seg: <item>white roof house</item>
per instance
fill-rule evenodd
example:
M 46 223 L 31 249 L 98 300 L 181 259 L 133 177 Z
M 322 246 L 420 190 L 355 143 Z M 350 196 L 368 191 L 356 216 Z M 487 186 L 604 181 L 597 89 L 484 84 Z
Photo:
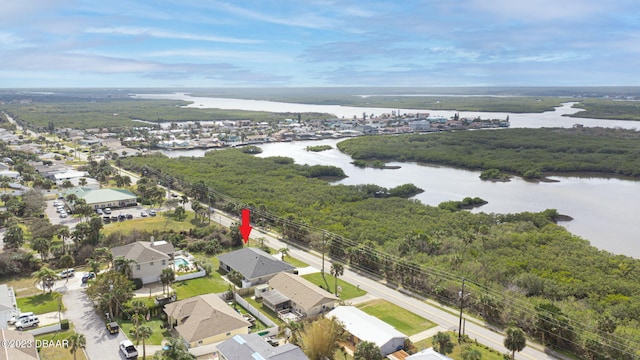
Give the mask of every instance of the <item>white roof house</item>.
M 368 314 L 353 306 L 340 306 L 327 313 L 326 317 L 330 318 L 334 317 L 343 324 L 344 328 L 355 338 L 354 344 L 360 341 L 367 341 L 375 343 L 380 349 L 383 357 L 404 347 L 404 343 L 407 336 L 397 330 L 392 326 L 377 318 Z
M 445 355 L 441 354 L 437 352 L 431 348 L 427 348 L 429 349 L 423 349 L 423 350 L 408 357 L 404 359 L 407 360 L 453 360 L 453 359 Z

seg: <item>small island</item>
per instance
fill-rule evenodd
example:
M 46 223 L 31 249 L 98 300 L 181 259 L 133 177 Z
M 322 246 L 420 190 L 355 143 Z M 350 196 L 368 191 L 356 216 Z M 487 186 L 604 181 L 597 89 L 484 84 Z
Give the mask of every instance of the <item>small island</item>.
M 316 146 L 308 146 L 304 149 L 307 151 L 318 152 L 329 150 L 333 148 L 332 146 L 328 145 L 318 145 Z
M 488 169 L 481 172 L 480 177 L 481 180 L 484 180 L 496 182 L 507 182 L 511 180 L 512 176 L 503 172 L 498 169 L 492 168 L 493 169 Z
M 439 204 L 438 208 L 454 212 L 456 211 L 472 209 L 473 208 L 482 206 L 488 203 L 488 202 L 478 197 L 473 198 L 469 197 L 465 197 L 462 201 L 445 201 Z
M 350 163 L 357 167 L 362 168 L 388 169 L 399 169 L 402 167 L 400 166 L 394 166 L 386 165 L 385 161 L 377 160 L 354 160 L 354 161 Z

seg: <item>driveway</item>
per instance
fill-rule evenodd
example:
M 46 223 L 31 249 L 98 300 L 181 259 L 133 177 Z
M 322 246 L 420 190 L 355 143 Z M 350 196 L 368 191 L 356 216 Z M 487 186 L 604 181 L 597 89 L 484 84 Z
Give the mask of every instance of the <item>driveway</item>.
M 125 360 L 124 355 L 119 350 L 119 343 L 127 339 L 122 332 L 112 335 L 107 332 L 103 318 L 95 309 L 92 302 L 87 296 L 84 289 L 66 290 L 63 295 L 63 301 L 67 309 L 63 316 L 73 322 L 76 332 L 85 335 L 86 339 L 86 346 L 85 350 L 90 360 Z

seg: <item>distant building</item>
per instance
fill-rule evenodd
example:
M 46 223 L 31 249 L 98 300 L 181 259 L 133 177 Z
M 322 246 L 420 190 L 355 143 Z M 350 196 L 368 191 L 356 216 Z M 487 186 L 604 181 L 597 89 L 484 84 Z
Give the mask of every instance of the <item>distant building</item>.
M 65 192 L 65 197 L 70 194 L 74 194 L 79 198 L 85 200 L 87 205 L 89 205 L 95 209 L 114 208 L 133 206 L 137 205 L 137 196 L 128 190 L 122 189 L 113 189 L 109 188 L 96 190 L 89 188 L 81 187 L 83 188 L 77 188 L 71 189 Z

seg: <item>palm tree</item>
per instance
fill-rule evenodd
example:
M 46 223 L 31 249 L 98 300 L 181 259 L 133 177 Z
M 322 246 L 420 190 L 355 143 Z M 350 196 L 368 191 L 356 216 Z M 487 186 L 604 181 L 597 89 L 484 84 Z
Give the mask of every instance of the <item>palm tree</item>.
M 512 359 L 516 358 L 515 357 L 515 352 L 523 350 L 526 345 L 526 339 L 523 331 L 519 328 L 511 327 L 506 330 L 506 336 L 504 340 L 504 346 L 508 349 L 512 351 Z
M 462 353 L 461 354 L 462 360 L 481 360 L 482 358 L 482 353 L 478 350 L 469 346 L 467 346 L 462 349 Z
M 51 292 L 56 280 L 59 279 L 59 275 L 53 270 L 45 266 L 33 274 L 36 279 L 36 283 L 41 281 L 43 290 L 44 292 L 48 287 Z
M 444 332 L 437 332 L 432 339 L 434 350 L 444 355 L 452 352 L 454 346 L 448 333 Z
M 280 249 L 277 251 L 281 253 L 281 260 L 284 261 L 285 257 L 289 255 L 290 249 L 286 247 Z
M 180 339 L 171 337 L 168 341 L 166 345 L 168 350 L 163 350 L 160 357 L 162 359 L 180 360 L 195 359 L 195 356 L 194 356 L 188 352 L 188 349 L 184 342 Z
M 83 334 L 73 333 L 68 339 L 68 346 L 70 350 L 70 351 L 74 356 L 74 360 L 76 360 L 76 354 L 77 350 L 81 348 L 85 348 L 86 344 L 86 339 L 84 335 Z
M 285 333 L 288 333 L 286 341 L 291 343 L 295 345 L 300 345 L 300 334 L 304 327 L 304 323 L 300 321 L 288 321 L 285 325 Z
M 87 265 L 90 267 L 92 272 L 97 276 L 100 269 L 100 262 L 92 258 L 87 258 L 86 261 Z
M 137 329 L 135 336 L 135 338 L 137 342 L 142 341 L 143 349 L 143 355 L 142 359 L 146 359 L 146 340 L 150 338 L 153 333 L 153 329 L 149 326 L 145 325 L 140 325 Z
M 335 295 L 338 296 L 338 290 L 337 285 L 338 281 L 338 277 L 343 275 L 344 273 L 344 269 L 342 264 L 338 263 L 332 263 L 331 268 L 331 275 L 334 276 L 335 280 Z
M 46 262 L 51 246 L 51 240 L 49 239 L 41 238 L 37 238 L 32 241 L 32 248 L 39 253 L 42 260 Z
M 119 256 L 113 260 L 114 264 L 114 269 L 123 273 L 126 277 L 130 279 L 132 277 L 132 273 L 133 271 L 131 266 L 136 263 L 136 261 L 132 259 L 128 259 L 122 256 Z
M 170 268 L 166 268 L 162 270 L 160 277 L 160 279 L 163 285 L 163 295 L 165 292 L 165 286 L 168 289 L 175 280 L 175 272 Z

